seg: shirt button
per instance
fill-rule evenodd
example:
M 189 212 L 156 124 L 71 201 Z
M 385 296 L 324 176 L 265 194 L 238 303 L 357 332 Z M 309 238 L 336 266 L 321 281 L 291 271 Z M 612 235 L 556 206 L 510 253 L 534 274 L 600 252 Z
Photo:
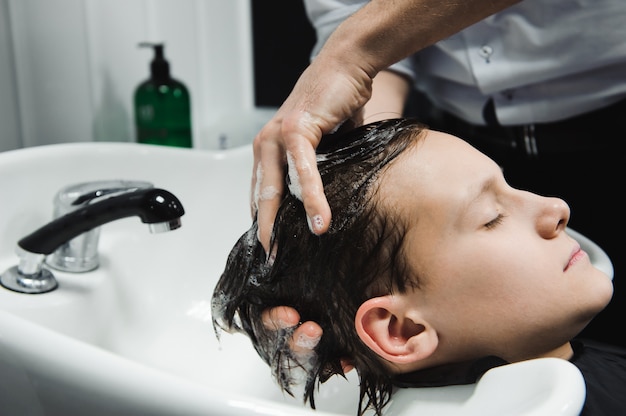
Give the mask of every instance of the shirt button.
M 484 46 L 481 46 L 478 52 L 480 56 L 484 59 L 486 63 L 490 63 L 490 57 L 491 57 L 493 53 L 493 49 L 491 46 L 487 45 L 482 45 Z

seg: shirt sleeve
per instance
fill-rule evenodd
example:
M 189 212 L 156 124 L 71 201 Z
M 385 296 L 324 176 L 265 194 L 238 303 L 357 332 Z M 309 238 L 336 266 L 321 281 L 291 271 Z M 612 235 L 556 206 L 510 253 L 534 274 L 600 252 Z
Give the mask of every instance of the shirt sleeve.
M 335 29 L 346 19 L 366 4 L 368 0 L 304 0 L 304 4 L 308 19 L 316 31 L 317 40 L 311 53 L 311 59 L 318 55 L 321 49 Z M 412 57 L 408 57 L 390 66 L 388 69 L 405 76 L 414 82 L 416 77 L 416 72 Z

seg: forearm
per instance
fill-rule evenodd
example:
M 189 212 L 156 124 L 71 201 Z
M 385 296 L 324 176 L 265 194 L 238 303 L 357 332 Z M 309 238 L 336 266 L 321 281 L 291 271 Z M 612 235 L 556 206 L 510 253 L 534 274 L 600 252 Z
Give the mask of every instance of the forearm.
M 380 120 L 391 118 L 402 117 L 406 101 L 411 88 L 410 82 L 408 78 L 395 72 L 383 70 L 376 75 L 373 81 L 372 90 L 372 96 L 363 109 L 363 123 L 369 123 Z
M 322 58 L 342 62 L 346 65 L 356 65 L 372 77 L 382 69 L 479 21 L 520 1 L 518 0 L 469 0 L 461 1 L 423 0 L 372 0 L 338 26 L 319 53 Z

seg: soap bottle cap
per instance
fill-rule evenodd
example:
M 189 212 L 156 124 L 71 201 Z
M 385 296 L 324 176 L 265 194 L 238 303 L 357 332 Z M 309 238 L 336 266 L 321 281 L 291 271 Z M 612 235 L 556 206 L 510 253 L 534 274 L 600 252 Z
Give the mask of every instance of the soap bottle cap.
M 169 65 L 168 61 L 164 57 L 164 44 L 158 43 L 143 42 L 139 44 L 139 47 L 152 47 L 154 51 L 154 57 L 150 64 L 150 72 L 151 80 L 158 83 L 165 82 L 170 80 L 170 74 Z

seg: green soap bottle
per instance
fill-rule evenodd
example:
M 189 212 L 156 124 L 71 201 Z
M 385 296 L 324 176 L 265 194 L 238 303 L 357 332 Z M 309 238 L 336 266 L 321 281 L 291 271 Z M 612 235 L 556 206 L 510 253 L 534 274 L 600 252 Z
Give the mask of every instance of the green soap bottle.
M 150 78 L 139 85 L 135 91 L 134 97 L 135 120 L 137 140 L 140 143 L 192 148 L 191 104 L 190 95 L 186 86 L 181 82 L 172 78 L 170 74 L 169 62 L 164 58 L 164 44 L 140 43 L 139 47 L 152 47 L 154 51 L 154 58 L 150 65 Z

